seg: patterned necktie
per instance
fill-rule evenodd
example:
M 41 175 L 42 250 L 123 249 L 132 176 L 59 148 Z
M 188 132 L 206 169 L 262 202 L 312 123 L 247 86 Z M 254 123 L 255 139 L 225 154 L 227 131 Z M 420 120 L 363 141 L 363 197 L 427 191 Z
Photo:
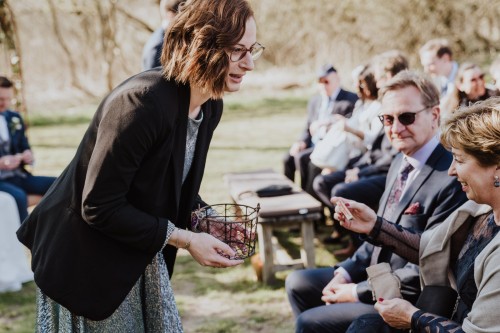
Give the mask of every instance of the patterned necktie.
M 401 198 L 401 195 L 407 181 L 409 173 L 415 168 L 405 160 L 403 169 L 394 183 L 387 201 L 385 210 L 384 211 L 383 218 L 390 221 L 395 220 L 393 216 L 395 210 Z
M 385 210 L 384 211 L 383 218 L 389 221 L 393 221 L 397 219 L 393 215 L 400 200 L 402 192 L 404 188 L 410 172 L 415 168 L 404 159 L 404 165 L 403 169 L 394 183 L 387 201 Z M 390 262 L 392 253 L 389 249 L 385 248 L 375 247 L 372 256 L 371 261 L 371 265 L 382 262 Z

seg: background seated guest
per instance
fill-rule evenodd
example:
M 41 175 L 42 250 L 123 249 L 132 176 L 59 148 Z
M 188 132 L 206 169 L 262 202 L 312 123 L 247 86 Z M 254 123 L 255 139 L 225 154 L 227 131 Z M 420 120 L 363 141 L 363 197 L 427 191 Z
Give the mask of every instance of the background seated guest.
M 30 268 L 28 257 L 26 255 L 24 246 L 17 240 L 15 233 L 20 224 L 20 220 L 16 203 L 12 196 L 4 192 L 0 192 L 0 210 L 1 214 L 0 233 L 0 292 L 9 292 L 21 290 L 23 283 L 33 280 L 33 274 Z
M 161 19 L 161 27 L 154 31 L 144 46 L 142 54 L 142 69 L 146 70 L 161 66 L 160 58 L 164 40 L 165 32 L 168 27 L 177 14 L 180 4 L 186 0 L 161 0 L 160 3 L 159 8 Z
M 292 145 L 289 151 L 285 156 L 283 161 L 284 165 L 284 175 L 293 181 L 295 177 L 296 170 L 300 171 L 301 185 L 305 190 L 308 179 L 308 171 L 309 157 L 315 142 L 322 139 L 333 119 L 332 116 L 338 114 L 349 118 L 352 113 L 354 105 L 358 98 L 354 93 L 342 89 L 340 78 L 335 68 L 329 64 L 325 64 L 319 71 L 318 76 L 318 80 L 320 88 L 320 93 L 312 97 L 309 102 L 307 108 L 307 119 L 305 128 L 299 140 Z
M 466 62 L 460 65 L 457 75 L 454 89 L 442 102 L 443 113 L 442 116 L 447 116 L 455 111 L 459 107 L 468 106 L 472 103 L 485 100 L 494 95 L 493 91 L 486 88 L 484 74 L 483 70 L 478 65 L 468 62 Z
M 28 203 L 27 194 L 34 194 L 43 195 L 53 183 L 55 179 L 54 177 L 34 176 L 26 170 L 25 166 L 34 164 L 34 157 L 29 144 L 25 131 L 25 126 L 22 118 L 20 114 L 9 109 L 12 100 L 14 96 L 14 91 L 12 82 L 5 77 L 0 76 L 0 190 L 8 193 L 13 196 L 16 201 L 21 222 L 28 216 Z
M 377 118 L 381 103 L 377 101 L 378 91 L 371 67 L 367 66 L 363 66 L 361 71 L 356 75 L 357 85 L 357 93 L 359 98 L 355 104 L 352 115 L 349 119 L 340 114 L 336 114 L 329 129 L 321 141 L 316 144 L 313 148 L 308 169 L 306 191 L 316 197 L 313 187 L 313 181 L 316 176 L 321 173 L 326 174 L 338 170 L 344 170 L 348 164 L 349 160 L 355 158 L 359 158 L 373 143 L 382 130 L 382 124 Z
M 448 93 L 452 91 L 455 84 L 455 81 L 458 70 L 458 66 L 457 62 L 453 60 L 453 55 L 451 47 L 447 39 L 442 38 L 438 38 L 427 41 L 420 49 L 419 54 L 421 63 L 426 74 L 430 75 L 440 91 L 441 99 L 443 99 Z
M 431 80 L 417 73 L 402 71 L 386 83 L 380 92 L 382 105 L 380 118 L 384 125 L 385 132 L 395 149 L 402 152 L 395 157 L 388 172 L 385 190 L 380 201 L 378 213 L 396 224 L 421 232 L 434 227 L 443 221 L 467 199 L 457 182 L 447 174 L 447 168 L 452 160 L 452 156 L 439 142 L 437 136 L 439 120 L 439 92 Z M 367 281 L 366 268 L 378 262 L 387 262 L 401 281 L 401 290 L 404 297 L 412 302 L 417 300 L 420 290 L 418 266 L 386 249 L 364 242 L 351 257 L 332 267 L 294 271 L 287 277 L 285 286 L 292 309 L 296 318 L 296 332 L 344 332 L 353 320 L 363 314 L 374 313 L 371 288 Z
M 373 68 L 366 64 L 358 75 L 356 87 L 358 96 L 359 98 L 354 107 L 352 116 L 348 119 L 344 118 L 344 131 L 352 134 L 359 139 L 357 147 L 362 151 L 364 151 L 373 144 L 379 135 L 383 127 L 377 118 L 381 105 L 378 99 L 378 90 L 373 72 Z
M 396 225 L 377 215 L 365 205 L 352 201 L 346 201 L 355 219 L 347 221 L 337 206 L 335 215 L 346 228 L 369 235 L 368 240 L 391 250 L 406 258 L 411 262 L 420 264 L 422 286 L 451 286 L 457 289 L 459 296 L 451 319 L 423 311 L 405 300 L 397 298 L 387 300 L 379 299 L 374 307 L 389 325 L 398 329 L 410 329 L 414 332 L 500 332 L 500 323 L 497 310 L 500 298 L 500 144 L 500 99 L 498 97 L 460 109 L 447 120 L 442 129 L 441 142 L 451 149 L 454 158 L 448 172 L 458 180 L 469 201 L 460 207 L 441 224 L 432 230 L 427 230 L 421 235 L 413 230 Z M 363 318 L 355 322 L 348 332 L 373 332 L 376 325 L 370 325 L 370 318 Z M 332 202 L 337 202 L 339 198 L 332 198 Z
M 374 73 L 375 80 L 379 89 L 383 87 L 385 83 L 396 75 L 401 71 L 409 69 L 409 63 L 405 55 L 401 51 L 397 50 L 389 50 L 373 57 L 372 62 Z

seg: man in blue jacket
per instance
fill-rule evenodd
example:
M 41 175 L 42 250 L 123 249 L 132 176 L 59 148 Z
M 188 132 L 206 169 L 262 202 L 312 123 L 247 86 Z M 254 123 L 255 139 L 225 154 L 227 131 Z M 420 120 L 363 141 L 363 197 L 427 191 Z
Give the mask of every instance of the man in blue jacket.
M 9 109 L 11 101 L 14 95 L 13 83 L 5 77 L 0 76 L 0 191 L 8 193 L 13 196 L 17 204 L 21 221 L 27 217 L 28 213 L 27 209 L 28 205 L 27 194 L 36 194 L 43 195 L 51 185 L 56 178 L 53 177 L 34 176 L 25 169 L 25 165 L 33 165 L 34 158 L 27 138 L 25 134 L 25 126 L 20 114 Z

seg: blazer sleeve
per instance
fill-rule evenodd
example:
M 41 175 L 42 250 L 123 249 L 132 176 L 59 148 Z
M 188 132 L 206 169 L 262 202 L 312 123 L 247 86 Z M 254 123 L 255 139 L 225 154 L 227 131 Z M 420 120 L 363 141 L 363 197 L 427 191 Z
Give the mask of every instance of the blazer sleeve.
M 210 205 L 204 201 L 199 194 L 197 194 L 195 199 L 193 207 L 192 206 L 192 211 L 199 210 L 197 209 Z
M 341 100 L 343 101 L 336 101 L 333 108 L 332 113 L 332 115 L 337 114 L 341 115 L 347 118 L 349 118 L 352 116 L 354 108 L 354 104 L 352 102 L 345 100 Z
M 145 98 L 142 92 L 134 91 L 126 91 L 116 95 L 103 105 L 104 111 L 98 126 L 96 142 L 90 160 L 83 190 L 81 214 L 83 219 L 92 227 L 114 239 L 147 252 L 158 251 L 164 243 L 167 232 L 168 220 L 151 215 L 133 206 L 127 199 L 127 194 L 137 172 L 141 166 L 141 162 L 152 149 L 159 139 L 167 140 L 167 135 L 161 132 L 172 133 L 173 120 L 169 122 L 165 120 L 172 110 L 164 110 L 160 113 L 160 109 L 155 103 L 153 98 Z
M 312 140 L 312 137 L 309 129 L 311 124 L 314 120 L 315 114 L 315 110 L 318 106 L 319 101 L 318 97 L 313 97 L 308 101 L 307 110 L 307 115 L 306 124 L 304 129 L 298 141 L 302 141 L 306 143 L 307 147 L 309 147 L 312 143 L 311 138 Z
M 497 310 L 500 299 L 500 243 L 498 240 L 500 236 L 498 234 L 492 242 L 496 241 L 487 253 L 480 253 L 475 262 L 475 280 L 478 287 L 477 297 L 474 302 L 472 308 L 463 323 L 464 332 L 500 332 L 500 322 L 498 319 Z
M 371 259 L 374 248 L 374 246 L 368 242 L 364 242 L 355 252 L 351 257 L 337 264 L 335 268 L 339 267 L 343 267 L 350 275 L 351 279 L 354 283 L 359 283 L 367 278 L 366 268 L 370 266 Z

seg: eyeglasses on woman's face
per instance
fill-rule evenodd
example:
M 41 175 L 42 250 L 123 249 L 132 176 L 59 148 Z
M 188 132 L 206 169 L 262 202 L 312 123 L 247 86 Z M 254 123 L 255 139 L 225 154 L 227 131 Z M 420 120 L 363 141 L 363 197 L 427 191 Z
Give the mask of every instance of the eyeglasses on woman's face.
M 258 59 L 262 54 L 265 48 L 265 47 L 260 44 L 261 43 L 256 42 L 256 43 L 251 46 L 251 47 L 247 49 L 247 48 L 241 46 L 237 46 L 231 49 L 230 58 L 231 62 L 236 62 L 242 60 L 248 52 L 249 52 L 251 56 L 254 61 Z
M 417 114 L 430 108 L 432 107 L 425 107 L 423 109 L 411 112 L 404 112 L 397 115 L 397 118 L 400 123 L 405 126 L 408 126 L 414 123 L 416 118 L 416 114 Z M 383 124 L 385 126 L 392 126 L 394 122 L 394 116 L 386 114 L 383 114 L 378 116 L 380 120 Z

